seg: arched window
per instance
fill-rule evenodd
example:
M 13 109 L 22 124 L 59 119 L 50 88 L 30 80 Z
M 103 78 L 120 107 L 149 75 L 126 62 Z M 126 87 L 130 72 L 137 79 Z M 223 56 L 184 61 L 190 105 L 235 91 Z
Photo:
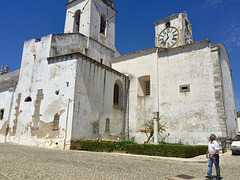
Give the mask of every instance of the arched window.
M 29 95 L 25 100 L 24 102 L 31 102 L 32 100 L 32 99 Z
M 105 35 L 106 33 L 106 15 L 102 13 L 101 15 L 100 24 L 100 33 Z
M 77 10 L 74 15 L 74 27 L 73 32 L 75 33 L 79 33 L 80 29 L 80 21 L 81 11 L 79 10 Z
M 120 95 L 119 90 L 119 86 L 120 85 L 116 84 L 114 86 L 114 100 L 113 98 L 114 102 L 114 105 L 119 105 L 119 93 Z
M 124 102 L 124 96 L 123 98 L 124 94 L 123 92 L 124 90 L 123 85 L 121 81 L 121 79 L 120 81 L 119 79 L 115 81 L 113 89 L 113 108 L 115 109 L 122 110 Z

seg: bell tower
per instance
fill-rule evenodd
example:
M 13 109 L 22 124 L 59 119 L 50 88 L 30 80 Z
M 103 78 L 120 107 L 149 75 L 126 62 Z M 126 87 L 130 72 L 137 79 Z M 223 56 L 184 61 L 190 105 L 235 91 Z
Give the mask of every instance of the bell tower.
M 155 27 L 155 45 L 156 47 L 165 48 L 171 48 L 189 44 L 193 43 L 192 32 L 192 27 L 187 16 L 186 10 L 185 12 L 177 14 L 173 14 L 170 16 L 162 20 L 158 21 L 154 23 Z
M 79 33 L 89 38 L 94 40 L 110 49 L 115 50 L 115 16 L 116 14 L 115 5 L 112 0 L 69 0 L 69 3 L 66 4 L 67 9 L 64 33 Z

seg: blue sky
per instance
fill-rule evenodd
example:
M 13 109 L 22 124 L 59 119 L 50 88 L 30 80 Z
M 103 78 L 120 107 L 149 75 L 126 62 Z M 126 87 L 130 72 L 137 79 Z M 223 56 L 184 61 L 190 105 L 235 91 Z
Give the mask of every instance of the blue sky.
M 233 73 L 233 78 L 234 88 L 237 110 L 240 110 L 240 74 L 239 70 L 240 66 L 240 0 L 153 0 L 115 0 L 117 13 L 116 22 L 116 44 L 121 53 L 124 54 L 140 50 L 154 46 L 154 27 L 153 23 L 169 16 L 173 13 L 176 14 L 186 10 L 193 29 L 193 38 L 194 42 L 208 39 L 215 43 L 224 43 L 228 52 Z M 12 71 L 20 68 L 22 52 L 24 41 L 34 38 L 38 38 L 53 33 L 62 33 L 64 29 L 66 4 L 69 0 L 2 0 L 0 8 L 0 64 L 9 64 L 11 72 Z

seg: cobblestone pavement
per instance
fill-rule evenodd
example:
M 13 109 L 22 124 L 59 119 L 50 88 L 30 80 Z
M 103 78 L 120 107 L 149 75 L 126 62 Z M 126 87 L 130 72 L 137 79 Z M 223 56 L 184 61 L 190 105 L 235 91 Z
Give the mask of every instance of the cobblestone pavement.
M 7 180 L 11 179 L 16 180 L 38 179 L 43 180 L 77 180 L 94 179 L 98 180 L 107 179 L 115 180 L 134 179 L 140 180 L 142 179 L 146 180 L 153 179 L 163 179 L 176 176 L 182 174 L 193 176 L 199 179 L 203 179 L 206 174 L 207 167 L 207 163 L 186 162 L 176 161 L 170 158 L 168 161 L 162 159 L 144 156 L 136 156 L 107 153 L 76 151 L 53 150 L 41 148 L 22 146 L 10 144 L 0 144 L 0 180 Z M 221 175 L 227 180 L 240 180 L 240 156 L 232 156 L 230 152 L 223 155 L 220 159 Z

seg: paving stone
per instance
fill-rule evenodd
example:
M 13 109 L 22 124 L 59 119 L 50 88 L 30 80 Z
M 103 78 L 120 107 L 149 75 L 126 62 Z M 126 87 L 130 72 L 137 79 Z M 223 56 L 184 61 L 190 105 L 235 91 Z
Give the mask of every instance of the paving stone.
M 0 180 L 10 179 L 15 180 L 63 180 L 73 180 L 77 179 L 86 180 L 127 180 L 131 179 L 144 180 L 152 179 L 156 180 L 167 179 L 177 179 L 184 180 L 183 178 L 175 177 L 182 174 L 195 177 L 194 180 L 199 179 L 205 179 L 207 168 L 206 159 L 202 156 L 186 160 L 187 159 L 159 158 L 147 156 L 126 155 L 122 154 L 76 151 L 70 151 L 56 150 L 32 147 L 22 146 L 11 144 L 0 144 Z M 239 180 L 239 168 L 240 156 L 232 156 L 229 151 L 220 157 L 220 161 L 221 173 L 225 180 Z

